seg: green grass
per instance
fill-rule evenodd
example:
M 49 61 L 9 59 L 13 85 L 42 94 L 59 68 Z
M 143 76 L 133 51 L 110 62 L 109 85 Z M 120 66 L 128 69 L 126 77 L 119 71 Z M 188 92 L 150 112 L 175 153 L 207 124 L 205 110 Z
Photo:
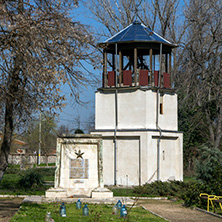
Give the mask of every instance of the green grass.
M 186 176 L 185 175 L 184 180 L 185 184 L 187 182 L 197 182 L 197 180 L 195 176 L 190 177 Z
M 43 176 L 43 180 L 45 181 L 49 181 L 54 182 L 54 180 L 55 176 Z
M 141 194 L 137 195 L 139 194 L 135 193 L 133 188 L 109 188 L 113 193 L 114 196 L 125 196 L 134 197 L 138 196 L 145 197 L 155 197 L 158 195 L 153 195 Z
M 16 185 L 19 179 L 20 179 L 20 175 L 16 174 L 4 174 L 3 178 L 0 184 L 0 193 L 2 189 L 3 190 L 7 190 L 12 191 L 10 190 L 16 189 Z
M 53 186 L 48 186 L 48 188 L 46 188 L 43 190 L 17 190 L 19 189 L 7 190 L 1 189 L 0 192 L 1 195 L 45 195 L 45 191 L 51 187 Z
M 10 164 L 8 166 L 9 169 L 20 169 L 20 165 Z
M 110 188 L 110 189 L 113 193 L 114 196 L 135 196 L 135 193 L 133 193 L 133 189 L 127 188 L 129 189 L 125 188 Z
M 60 203 L 54 203 L 48 204 L 23 204 L 20 209 L 13 217 L 9 222 L 16 222 L 33 221 L 43 222 L 45 216 L 47 212 L 51 212 L 52 218 L 57 222 L 64 221 L 62 222 L 95 221 L 123 221 L 125 220 L 117 215 L 112 215 L 112 205 L 100 205 L 90 204 L 88 205 L 89 209 L 89 216 L 85 217 L 82 214 L 82 210 L 77 210 L 75 207 L 75 203 L 70 204 L 66 204 L 66 211 L 67 217 L 60 217 L 58 211 L 59 213 L 59 209 Z M 140 207 L 133 208 L 129 211 L 130 207 L 127 207 L 129 212 L 128 220 L 124 221 L 144 222 L 150 221 L 157 222 L 161 222 L 165 220 L 154 215 Z
M 18 185 L 19 180 L 21 177 L 21 176 L 26 172 L 19 169 L 18 165 L 10 165 L 6 171 L 0 184 L 0 194 L 19 195 L 44 195 L 46 190 L 53 186 L 54 185 L 49 186 L 47 185 L 40 187 L 36 187 L 35 189 L 29 190 L 31 189 L 25 190 L 20 188 Z M 47 181 L 47 183 L 50 181 L 54 182 L 54 175 L 55 169 L 53 168 L 36 168 L 35 170 L 39 172 L 43 177 L 43 181 Z
M 48 165 L 46 163 L 42 163 L 39 165 L 34 164 L 35 167 L 41 166 L 39 167 L 45 166 L 55 166 L 57 164 L 53 163 L 48 163 Z

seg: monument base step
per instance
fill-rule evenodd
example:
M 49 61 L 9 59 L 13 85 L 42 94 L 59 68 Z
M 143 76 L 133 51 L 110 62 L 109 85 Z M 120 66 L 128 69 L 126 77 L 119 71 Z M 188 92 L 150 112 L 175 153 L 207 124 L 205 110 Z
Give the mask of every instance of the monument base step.
M 91 194 L 92 199 L 93 198 L 102 199 L 113 198 L 113 192 L 111 191 L 107 188 L 97 188 L 93 190 Z
M 67 197 L 67 191 L 65 189 L 61 188 L 50 188 L 46 191 L 45 196 L 45 197 L 50 198 L 60 198 Z

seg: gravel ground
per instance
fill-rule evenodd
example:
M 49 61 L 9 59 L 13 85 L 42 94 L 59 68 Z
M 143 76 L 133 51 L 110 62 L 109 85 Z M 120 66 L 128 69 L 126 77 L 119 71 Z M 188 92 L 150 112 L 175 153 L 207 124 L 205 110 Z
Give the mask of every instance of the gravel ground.
M 222 218 L 219 218 L 194 209 L 183 207 L 182 204 L 179 204 L 176 202 L 171 201 L 167 200 L 142 200 L 138 201 L 137 205 L 142 206 L 146 209 L 154 213 L 159 215 L 168 220 L 172 222 L 218 222 L 222 222 Z

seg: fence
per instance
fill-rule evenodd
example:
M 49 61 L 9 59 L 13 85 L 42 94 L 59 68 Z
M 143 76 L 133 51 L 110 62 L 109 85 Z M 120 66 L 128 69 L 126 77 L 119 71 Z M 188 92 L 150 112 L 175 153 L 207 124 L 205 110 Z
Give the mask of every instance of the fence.
M 24 162 L 31 164 L 37 164 L 37 155 L 29 154 L 10 154 L 8 157 L 9 164 L 20 165 L 24 164 Z M 55 163 L 56 161 L 56 155 L 42 155 L 40 159 L 40 163 L 48 164 L 49 163 Z

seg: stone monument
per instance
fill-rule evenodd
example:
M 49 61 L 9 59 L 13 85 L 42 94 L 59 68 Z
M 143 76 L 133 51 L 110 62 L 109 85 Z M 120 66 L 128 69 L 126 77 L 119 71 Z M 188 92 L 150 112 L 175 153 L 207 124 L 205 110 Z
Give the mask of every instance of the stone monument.
M 63 197 L 68 197 L 72 196 L 77 197 L 108 198 L 112 198 L 113 194 L 108 188 L 104 188 L 103 179 L 103 152 L 102 139 L 100 135 L 78 134 L 73 135 L 63 135 L 57 139 L 57 155 L 55 177 L 55 183 L 54 187 L 46 191 L 46 197 L 56 198 Z

